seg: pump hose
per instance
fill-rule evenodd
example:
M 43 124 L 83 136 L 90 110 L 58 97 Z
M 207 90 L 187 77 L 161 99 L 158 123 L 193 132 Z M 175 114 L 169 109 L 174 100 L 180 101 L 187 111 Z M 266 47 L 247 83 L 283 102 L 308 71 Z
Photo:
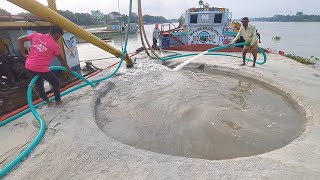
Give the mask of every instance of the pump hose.
M 209 49 L 207 54 L 204 55 L 210 55 L 210 56 L 214 55 L 219 56 L 226 56 L 233 57 L 242 58 L 242 57 L 230 54 L 216 53 L 211 53 L 209 52 L 217 51 L 222 49 L 226 49 L 232 47 L 238 46 L 249 45 L 249 43 L 239 43 L 229 46 L 221 46 Z M 200 54 L 198 53 L 192 53 L 188 54 L 184 54 L 172 56 L 164 58 L 159 59 L 163 61 L 168 61 L 177 58 L 192 56 L 195 56 Z M 266 63 L 267 61 L 267 56 L 263 49 L 259 47 L 259 52 L 261 52 L 263 56 L 263 60 L 255 62 L 258 63 L 256 64 L 262 65 Z M 245 59 L 252 62 L 253 62 L 253 60 L 248 58 Z
M 154 59 L 160 59 L 160 58 L 156 53 L 152 47 L 151 47 L 146 34 L 143 23 L 142 8 L 141 4 L 141 0 L 138 0 L 138 15 L 139 29 L 140 37 L 142 45 L 143 46 L 145 51 L 148 56 Z M 148 53 L 148 49 L 150 49 L 152 53 L 155 57 L 151 56 L 149 52 Z M 148 46 L 148 48 L 147 49 L 144 42 L 144 38 Z
M 37 120 L 40 125 L 40 128 L 38 133 L 34 139 L 28 147 L 24 150 L 22 152 L 20 155 L 8 164 L 2 169 L 0 171 L 0 178 L 4 177 L 7 173 L 8 173 L 18 164 L 29 155 L 34 148 L 38 145 L 42 138 L 44 134 L 46 129 L 46 125 L 45 122 L 36 110 L 36 108 L 45 103 L 43 102 L 41 103 L 36 106 L 33 105 L 32 96 L 32 91 L 35 84 L 39 77 L 35 76 L 31 81 L 29 85 L 27 94 L 28 102 L 29 107 L 30 105 L 30 110 Z M 88 84 L 94 87 L 94 83 L 97 83 L 108 79 L 112 77 L 117 73 L 121 66 L 124 60 L 126 53 L 128 43 L 128 39 L 129 29 L 131 28 L 127 28 L 126 37 L 124 48 L 122 55 L 121 60 L 119 64 L 113 73 L 106 77 L 97 80 L 91 81 L 89 81 L 79 74 L 75 72 L 72 72 L 72 74 L 78 77 L 84 81 L 87 83 L 85 83 L 80 85 L 72 88 L 60 94 L 63 96 L 83 87 L 87 86 Z M 0 122 L 0 127 L 1 127 L 10 122 L 28 113 L 28 111 L 26 110 L 2 122 Z M 129 13 L 128 20 L 128 24 L 130 24 L 132 13 L 132 0 L 130 0 Z M 67 71 L 67 69 L 62 67 L 52 67 L 49 69 L 54 70 L 60 70 Z M 54 98 L 49 98 L 52 99 Z

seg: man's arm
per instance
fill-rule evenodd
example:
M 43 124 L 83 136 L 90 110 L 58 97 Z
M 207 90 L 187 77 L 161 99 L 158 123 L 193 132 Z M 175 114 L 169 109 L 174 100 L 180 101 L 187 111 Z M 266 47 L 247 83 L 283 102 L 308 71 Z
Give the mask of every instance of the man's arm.
M 24 43 L 30 41 L 28 37 L 29 36 L 22 36 L 18 38 L 18 46 L 22 56 L 25 57 L 29 56 L 25 53 L 24 44 Z
M 71 70 L 67 63 L 68 62 L 64 59 L 66 58 L 64 58 L 60 55 L 55 56 L 57 57 L 61 64 L 61 65 L 65 67 L 69 70 Z
M 241 27 L 238 33 L 234 39 L 230 44 L 230 45 L 235 44 L 235 42 L 239 39 L 241 35 L 241 29 L 242 31 Z
M 154 28 L 153 33 L 153 38 L 155 38 L 156 34 L 156 30 Z
M 256 43 L 258 42 L 257 34 L 256 31 L 256 27 L 253 27 L 253 31 L 252 29 L 253 33 L 252 35 L 253 37 L 251 42 L 251 46 L 252 46 Z

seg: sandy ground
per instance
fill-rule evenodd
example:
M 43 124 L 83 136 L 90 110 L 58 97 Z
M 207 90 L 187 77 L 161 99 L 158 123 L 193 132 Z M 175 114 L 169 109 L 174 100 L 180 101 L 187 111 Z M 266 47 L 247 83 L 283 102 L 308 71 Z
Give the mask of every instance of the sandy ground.
M 265 82 L 285 92 L 300 105 L 306 114 L 307 122 L 304 133 L 290 144 L 278 150 L 255 156 L 228 160 L 213 161 L 172 156 L 137 149 L 123 144 L 109 137 L 98 128 L 95 119 L 94 109 L 98 99 L 104 96 L 108 90 L 109 84 L 112 80 L 101 83 L 96 89 L 86 87 L 63 98 L 68 103 L 60 108 L 52 108 L 44 107 L 38 111 L 47 122 L 48 128 L 44 137 L 39 146 L 18 167 L 5 177 L 5 179 L 320 179 L 320 173 L 320 76 L 320 72 L 314 69 L 295 62 L 279 55 L 269 54 L 269 60 L 267 64 L 253 69 L 249 65 L 241 68 L 239 59 L 224 57 L 204 57 L 196 63 L 206 63 L 213 67 L 224 71 L 236 73 Z M 38 125 L 32 115 L 29 114 L 1 128 L 0 135 L 0 168 L 14 158 L 33 138 L 37 131 Z M 115 77 L 127 82 L 137 72 L 159 70 L 159 68 L 145 68 L 144 61 L 138 61 L 138 65 L 133 69 L 127 70 L 123 68 L 120 72 L 123 75 Z M 178 61 L 173 61 L 168 65 L 177 63 Z

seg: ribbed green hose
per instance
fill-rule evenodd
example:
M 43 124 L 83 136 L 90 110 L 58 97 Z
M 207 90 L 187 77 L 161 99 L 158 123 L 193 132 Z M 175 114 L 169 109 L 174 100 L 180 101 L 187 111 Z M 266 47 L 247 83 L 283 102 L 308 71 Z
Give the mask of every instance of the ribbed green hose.
M 227 49 L 231 47 L 247 45 L 249 45 L 249 43 L 238 43 L 230 46 L 221 46 L 209 49 L 208 52 L 219 51 L 217 50 Z M 189 54 L 185 54 L 172 56 L 164 58 L 160 58 L 160 60 L 165 61 L 174 60 L 172 59 L 178 58 L 191 56 L 195 56 L 199 54 L 200 53 L 193 53 Z M 259 47 L 259 52 L 261 52 L 263 56 L 264 59 L 261 61 L 257 61 L 256 63 L 260 65 L 261 65 L 265 64 L 267 60 L 267 56 L 263 49 Z M 211 54 L 209 53 L 205 55 L 212 55 L 227 56 L 241 58 L 243 57 L 227 54 L 222 53 L 216 54 Z M 247 59 L 247 60 L 252 62 L 254 61 L 248 58 Z
M 1 127 L 9 123 L 26 114 L 32 111 L 30 109 L 26 109 L 28 110 L 25 110 L 1 122 L 0 123 L 0 127 Z M 72 71 L 71 74 L 75 76 L 87 83 L 84 85 L 89 85 L 93 87 L 95 87 L 94 83 L 89 81 L 82 76 L 76 72 Z M 65 67 L 53 66 L 49 68 L 51 69 L 49 70 L 61 70 L 66 71 L 67 69 Z M 35 108 L 37 108 L 45 104 L 45 102 L 42 102 L 35 106 Z M 68 94 L 64 92 L 60 94 L 62 95 L 61 96 Z M 50 98 L 51 101 L 54 98 Z
M 21 152 L 17 157 L 3 168 L 0 172 L 0 178 L 4 176 L 6 174 L 25 158 L 25 157 L 29 155 L 34 148 L 38 145 L 42 138 L 45 132 L 46 128 L 46 124 L 45 122 L 37 112 L 34 105 L 33 106 L 32 93 L 33 89 L 37 80 L 38 80 L 39 76 L 35 76 L 31 81 L 28 87 L 27 95 L 28 105 L 30 106 L 30 110 L 33 114 L 37 120 L 40 125 L 39 131 L 38 133 L 30 145 L 28 145 L 26 149 Z M 72 72 L 73 75 L 81 79 L 85 82 L 93 87 L 95 87 L 95 85 L 91 82 L 90 82 L 82 76 L 76 72 Z M 54 66 L 49 68 L 52 70 L 58 70 L 67 71 L 67 68 L 63 67 Z M 8 119 L 8 120 L 1 122 L 0 126 L 2 126 L 12 121 L 12 120 Z M 22 116 L 23 112 L 19 115 Z

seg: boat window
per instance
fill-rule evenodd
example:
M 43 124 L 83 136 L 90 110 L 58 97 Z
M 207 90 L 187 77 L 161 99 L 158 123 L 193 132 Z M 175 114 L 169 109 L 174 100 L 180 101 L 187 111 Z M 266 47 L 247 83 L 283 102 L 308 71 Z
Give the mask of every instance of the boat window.
M 222 14 L 216 14 L 214 19 L 214 23 L 222 23 Z
M 197 24 L 198 22 L 198 15 L 196 14 L 192 14 L 190 17 L 190 24 Z
M 214 21 L 214 14 L 200 14 L 198 20 L 198 24 L 212 24 Z

